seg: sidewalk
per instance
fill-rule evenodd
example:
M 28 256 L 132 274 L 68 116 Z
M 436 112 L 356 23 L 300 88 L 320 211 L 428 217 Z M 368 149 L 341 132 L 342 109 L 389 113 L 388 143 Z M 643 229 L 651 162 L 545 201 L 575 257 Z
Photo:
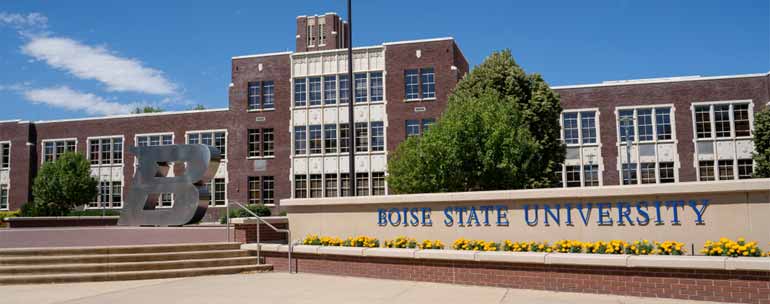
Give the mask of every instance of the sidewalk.
M 274 273 L 196 277 L 175 279 L 88 283 L 36 285 L 0 286 L 3 304 L 20 303 L 30 304 L 45 303 L 143 304 L 160 303 L 228 303 L 376 303 L 520 303 L 597 303 L 706 303 L 667 299 L 655 299 L 602 295 L 567 293 L 430 283 L 302 274 Z

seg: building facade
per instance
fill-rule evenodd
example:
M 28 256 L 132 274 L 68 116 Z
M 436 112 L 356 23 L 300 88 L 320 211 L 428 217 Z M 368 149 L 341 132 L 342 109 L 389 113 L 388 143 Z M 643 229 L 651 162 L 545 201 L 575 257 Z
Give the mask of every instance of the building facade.
M 408 136 L 419 136 L 439 118 L 456 83 L 468 72 L 470 66 L 452 37 L 387 43 L 353 49 L 353 79 L 347 79 L 346 23 L 332 12 L 319 16 L 297 16 L 296 51 L 232 57 L 229 108 L 36 122 L 24 121 L 0 121 L 0 210 L 14 210 L 31 200 L 31 184 L 40 166 L 68 151 L 82 152 L 92 163 L 92 173 L 99 181 L 99 194 L 88 207 L 121 209 L 126 186 L 131 184 L 135 163 L 130 147 L 193 143 L 202 143 L 220 148 L 224 157 L 211 184 L 212 202 L 206 220 L 214 220 L 229 200 L 278 206 L 281 199 L 347 196 L 350 192 L 350 179 L 355 177 L 360 195 L 386 195 L 387 156 Z M 560 95 L 564 110 L 561 121 L 567 155 L 562 174 L 562 187 L 586 187 L 602 185 L 668 183 L 749 178 L 752 171 L 753 113 L 767 106 L 770 96 L 770 77 L 767 73 L 718 77 L 684 77 L 606 82 L 598 84 L 553 87 Z M 348 142 L 354 142 L 356 176 L 349 176 Z M 154 203 L 160 208 L 173 206 L 173 195 L 159 193 Z M 350 125 L 347 113 L 349 102 L 354 104 L 354 123 Z M 352 80 L 352 92 L 346 88 Z

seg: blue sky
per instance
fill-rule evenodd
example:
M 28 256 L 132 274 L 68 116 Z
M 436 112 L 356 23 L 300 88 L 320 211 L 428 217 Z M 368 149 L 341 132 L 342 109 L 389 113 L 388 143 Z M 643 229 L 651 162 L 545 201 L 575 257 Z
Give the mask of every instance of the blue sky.
M 210 108 L 226 107 L 231 56 L 291 50 L 294 46 L 295 16 L 338 12 L 346 18 L 344 1 L 38 1 L 26 0 L 0 2 L 0 119 L 40 120 L 96 116 L 121 113 L 136 105 L 158 105 L 168 110 L 185 110 L 198 103 Z M 770 65 L 770 2 L 766 0 L 726 1 L 619 1 L 446 1 L 356 0 L 354 4 L 354 45 L 375 45 L 383 42 L 449 36 L 455 37 L 472 66 L 478 64 L 492 51 L 509 48 L 518 62 L 528 71 L 542 74 L 551 85 L 592 83 L 611 80 L 690 75 L 721 75 L 769 72 Z

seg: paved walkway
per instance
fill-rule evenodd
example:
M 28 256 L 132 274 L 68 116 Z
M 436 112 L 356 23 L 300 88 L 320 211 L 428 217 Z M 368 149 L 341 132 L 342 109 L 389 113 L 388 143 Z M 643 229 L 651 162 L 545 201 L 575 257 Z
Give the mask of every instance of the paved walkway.
M 57 304 L 70 303 L 118 304 L 183 303 L 187 304 L 202 303 L 363 303 L 371 304 L 382 303 L 517 303 L 697 303 L 678 300 L 567 293 L 429 283 L 330 276 L 307 274 L 269 273 L 197 277 L 174 279 L 89 283 L 34 285 L 0 286 L 0 302 L 5 304 L 18 303 L 30 304 L 45 303 Z
M 193 243 L 216 242 L 222 242 L 227 241 L 227 231 L 225 225 L 195 225 L 197 226 L 174 227 L 136 227 L 120 226 L 98 227 L 73 227 L 0 229 L 0 248 L 51 247 L 91 246 L 143 245 L 156 244 Z

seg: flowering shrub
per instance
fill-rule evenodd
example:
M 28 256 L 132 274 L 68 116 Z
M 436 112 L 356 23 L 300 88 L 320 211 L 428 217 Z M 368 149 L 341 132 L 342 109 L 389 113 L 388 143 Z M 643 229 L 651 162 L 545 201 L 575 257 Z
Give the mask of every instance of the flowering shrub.
M 319 245 L 321 244 L 319 236 L 317 235 L 308 234 L 304 239 L 302 244 L 305 245 Z
M 687 250 L 683 249 L 685 244 L 681 242 L 671 241 L 665 241 L 661 243 L 659 242 L 655 242 L 656 246 L 655 254 L 662 255 L 683 255 Z
M 319 237 L 318 235 L 314 235 L 308 234 L 303 241 L 303 245 L 310 245 L 333 246 L 341 246 L 343 242 L 341 239 L 334 237 Z
M 625 250 L 625 254 L 638 255 L 644 255 L 655 254 L 655 247 L 657 243 L 653 244 L 653 243 L 645 239 L 646 240 L 637 240 L 628 245 Z
M 432 240 L 434 241 L 428 240 L 424 240 L 423 242 L 419 244 L 419 248 L 422 249 L 444 249 L 444 244 L 439 240 Z
M 551 252 L 552 249 L 547 242 L 541 242 L 527 241 L 513 242 L 509 240 L 505 240 L 502 245 L 502 251 L 523 252 Z
M 732 256 L 730 257 L 746 256 L 757 257 L 762 256 L 762 251 L 758 247 L 756 242 L 746 242 L 744 238 L 739 238 L 737 242 L 723 237 L 718 242 L 706 241 L 702 253 L 709 256 Z
M 485 240 L 469 240 L 461 238 L 454 241 L 452 248 L 458 250 L 488 251 L 498 251 L 500 247 L 498 243 L 483 241 Z
M 379 240 L 375 238 L 366 236 L 358 236 L 354 238 L 350 237 L 343 242 L 341 246 L 348 247 L 365 247 L 372 248 L 380 246 Z
M 383 245 L 387 248 L 416 248 L 417 244 L 416 240 L 412 238 L 408 238 L 404 236 L 400 236 L 393 240 L 386 240 Z
M 560 240 L 556 242 L 552 247 L 552 251 L 560 253 L 579 253 L 583 252 L 584 247 L 584 243 L 576 240 Z
M 599 241 L 591 243 L 591 242 L 582 243 L 586 253 L 601 254 L 622 254 L 626 253 L 626 248 L 628 247 L 628 243 L 624 241 L 618 240 L 612 240 L 608 242 Z

